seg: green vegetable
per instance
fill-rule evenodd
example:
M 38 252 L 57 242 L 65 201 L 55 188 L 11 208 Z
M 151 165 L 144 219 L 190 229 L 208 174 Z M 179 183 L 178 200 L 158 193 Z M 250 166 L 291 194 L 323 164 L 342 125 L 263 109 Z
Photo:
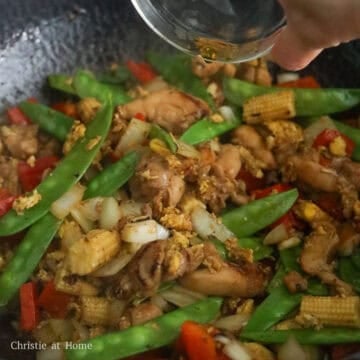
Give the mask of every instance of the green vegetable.
M 360 329 L 340 328 L 324 328 L 319 330 L 313 329 L 286 330 L 262 331 L 251 331 L 241 334 L 241 338 L 244 340 L 250 340 L 267 344 L 280 344 L 285 343 L 290 336 L 293 336 L 299 343 L 307 345 L 326 345 L 348 343 L 358 343 L 360 340 Z
M 48 77 L 49 86 L 55 89 L 66 93 L 72 95 L 77 95 L 77 93 L 73 86 L 73 78 L 70 76 L 62 74 L 53 74 Z
M 61 223 L 61 221 L 54 217 L 52 214 L 48 213 L 34 224 L 27 233 L 16 250 L 10 261 L 3 270 L 0 276 L 0 306 L 3 306 L 7 304 L 15 294 L 22 284 L 25 283 L 38 264 L 40 260 L 56 233 Z
M 239 238 L 250 236 L 263 229 L 267 226 L 273 223 L 287 212 L 295 202 L 298 196 L 296 188 L 288 191 L 269 196 L 258 200 L 252 201 L 245 205 L 227 212 L 222 216 L 222 220 L 225 226 L 235 234 Z
M 336 113 L 350 109 L 360 103 L 360 89 L 292 89 L 295 93 L 296 112 L 297 116 L 315 116 Z M 249 83 L 241 80 L 225 78 L 223 83 L 225 98 L 234 104 L 242 106 L 245 101 L 252 97 L 284 90 L 284 88 L 270 87 L 261 86 Z
M 115 70 L 111 69 L 105 72 L 99 74 L 98 73 L 96 77 L 98 81 L 102 82 L 116 85 L 120 85 L 131 79 L 132 75 L 128 68 L 124 66 L 117 66 Z
M 197 122 L 190 127 L 184 132 L 179 139 L 190 145 L 196 145 L 208 141 L 229 131 L 237 127 L 241 124 L 241 120 L 239 118 L 235 118 L 231 120 L 225 120 L 221 123 L 215 123 L 210 120 L 205 118 Z
M 172 136 L 166 131 L 159 126 L 154 124 L 152 124 L 149 136 L 152 139 L 156 138 L 164 142 L 172 153 L 176 153 L 178 149 L 178 146 L 175 141 L 173 136 Z
M 339 273 L 342 280 L 343 280 L 349 284 L 354 288 L 354 290 L 360 293 L 360 271 L 354 264 L 351 258 L 342 258 L 339 260 L 338 267 Z
M 357 161 L 360 161 L 360 129 L 355 128 L 351 126 L 345 124 L 339 121 L 333 120 L 338 130 L 343 134 L 349 137 L 355 144 L 355 148 L 352 155 L 352 158 Z
M 148 61 L 167 82 L 182 90 L 206 101 L 213 110 L 215 107 L 214 102 L 210 94 L 208 93 L 206 88 L 199 78 L 194 75 L 191 70 L 191 57 L 187 55 L 167 55 L 156 52 L 150 52 L 147 57 Z
M 279 287 L 284 285 L 283 280 L 283 279 L 287 272 L 285 271 L 284 267 L 280 262 L 280 264 L 275 274 L 271 280 L 267 288 L 267 292 L 270 293 Z
M 113 195 L 114 193 L 132 177 L 135 171 L 141 155 L 134 151 L 127 154 L 117 162 L 111 165 L 106 168 L 91 180 L 88 185 L 84 195 L 84 199 L 91 198 L 97 196 L 102 196 L 104 197 Z
M 354 252 L 354 253 L 351 257 L 351 259 L 353 263 L 357 268 L 359 271 L 360 269 L 360 249 L 359 249 Z
M 67 116 L 44 105 L 34 103 L 26 102 L 22 102 L 19 106 L 22 111 L 30 118 L 32 122 L 38 124 L 40 128 L 56 138 L 64 143 L 73 123 L 73 119 Z
M 132 327 L 122 331 L 108 334 L 94 338 L 82 343 L 84 349 L 70 349 L 66 350 L 66 358 L 69 360 L 79 360 L 83 359 L 90 360 L 109 360 L 122 359 L 132 355 L 140 353 L 167 345 L 173 342 L 179 334 L 182 323 L 188 320 L 192 320 L 201 323 L 207 323 L 213 320 L 220 310 L 222 299 L 218 298 L 209 298 L 166 314 L 145 324 Z
M 56 168 L 45 178 L 35 190 L 41 195 L 40 201 L 34 206 L 28 209 L 25 209 L 22 215 L 18 215 L 14 210 L 10 210 L 7 214 L 0 218 L 0 236 L 4 236 L 16 233 L 24 229 L 38 220 L 48 212 L 52 203 L 60 197 L 81 178 L 94 159 L 107 135 L 112 119 L 113 107 L 111 102 L 109 101 L 99 110 L 94 120 L 90 123 L 84 136 L 58 164 Z M 98 143 L 88 149 L 90 142 L 97 138 L 99 139 Z

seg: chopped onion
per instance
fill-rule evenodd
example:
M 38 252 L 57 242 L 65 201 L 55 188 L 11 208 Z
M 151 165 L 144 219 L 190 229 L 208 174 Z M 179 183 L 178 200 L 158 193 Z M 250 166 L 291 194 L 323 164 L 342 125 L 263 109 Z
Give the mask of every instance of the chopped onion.
M 164 312 L 168 311 L 169 309 L 169 305 L 168 303 L 161 295 L 157 294 L 153 296 L 152 296 L 150 300 L 150 302 L 159 308 Z
M 138 217 L 142 215 L 142 210 L 144 206 L 144 203 L 135 202 L 131 200 L 127 201 L 125 201 L 121 202 L 119 206 L 120 216 L 121 218 L 128 217 Z
M 277 75 L 277 83 L 280 84 L 292 81 L 296 81 L 299 80 L 300 77 L 298 73 L 292 72 L 285 72 Z
M 67 341 L 71 340 L 73 334 L 74 328 L 71 321 L 70 320 L 62 319 L 49 319 L 49 324 L 56 337 L 57 341 Z
M 302 360 L 307 360 L 307 358 L 306 354 L 304 350 L 294 337 L 290 336 L 286 343 L 283 344 L 279 346 L 278 351 L 278 360 L 287 360 L 291 359 Z
M 72 221 L 66 221 L 62 224 L 61 229 L 61 246 L 63 250 L 67 251 L 75 242 L 79 240 L 83 237 L 83 233 L 80 227 L 76 222 Z
M 118 203 L 113 197 L 109 197 L 105 198 L 102 204 L 102 208 L 99 221 L 100 228 L 108 230 L 110 230 L 114 228 L 120 219 L 121 214 L 120 211 Z
M 249 360 L 253 359 L 251 357 L 244 347 L 238 341 L 234 340 L 233 340 L 224 346 L 223 351 L 231 360 Z M 293 359 L 297 359 L 294 357 L 290 357 L 286 360 Z
M 121 234 L 121 238 L 126 242 L 146 244 L 147 243 L 158 240 L 164 240 L 168 239 L 170 234 L 168 230 L 154 220 L 147 220 L 138 222 L 126 224 L 123 229 Z
M 285 240 L 278 244 L 278 248 L 280 251 L 283 250 L 294 247 L 300 244 L 301 243 L 301 239 L 297 236 L 294 236 L 290 238 L 286 240 Z
M 225 120 L 230 121 L 234 119 L 235 117 L 235 115 L 233 109 L 229 106 L 221 106 L 218 110 L 222 116 Z
M 202 294 L 197 293 L 186 289 L 180 286 L 175 286 L 167 290 L 165 290 L 161 292 L 161 296 L 167 301 L 179 307 L 182 307 L 190 305 L 206 297 Z
M 235 235 L 223 225 L 220 220 L 213 216 L 207 211 L 201 207 L 196 207 L 191 214 L 191 218 L 194 229 L 198 234 L 201 238 L 206 239 L 212 236 L 216 237 L 219 240 L 224 242 Z
M 51 212 L 56 218 L 62 219 L 66 217 L 70 212 L 72 208 L 80 202 L 82 198 L 86 188 L 79 184 L 75 184 L 64 194 L 51 205 Z
M 115 300 L 111 300 L 109 310 L 109 319 L 114 319 L 115 321 L 120 318 L 123 314 L 127 305 L 127 302 L 124 300 L 113 299 Z
M 45 349 L 37 352 L 36 355 L 36 360 L 62 360 L 66 357 L 65 356 L 63 349 L 57 348 L 53 348 L 49 347 Z
M 289 238 L 289 235 L 287 230 L 284 224 L 282 223 L 281 223 L 270 231 L 265 237 L 263 241 L 264 245 L 270 245 L 277 244 Z
M 94 223 L 82 214 L 82 212 L 77 208 L 73 208 L 70 212 L 70 213 L 73 218 L 80 226 L 85 232 L 88 232 L 94 229 Z
M 126 266 L 130 261 L 134 255 L 120 250 L 119 254 L 114 258 L 103 266 L 95 271 L 90 275 L 97 277 L 105 277 L 112 276 L 116 274 Z
M 244 327 L 247 323 L 251 315 L 249 314 L 236 314 L 234 315 L 227 316 L 221 318 L 214 323 L 215 327 L 220 329 L 225 330 L 232 332 L 238 331 Z
M 101 206 L 104 199 L 104 198 L 100 197 L 96 197 L 85 201 L 82 201 L 79 205 L 78 203 L 77 209 L 81 212 L 83 216 L 92 221 L 96 221 L 99 220 L 100 215 L 101 211 Z
M 324 116 L 309 126 L 304 130 L 304 139 L 305 143 L 311 146 L 318 135 L 326 129 L 337 129 L 333 121 L 328 117 Z
M 121 138 L 115 150 L 115 153 L 122 154 L 131 149 L 137 146 L 142 145 L 147 138 L 151 128 L 151 124 L 137 119 L 133 117 L 130 122 L 124 133 Z
M 150 93 L 160 91 L 169 88 L 169 86 L 164 80 L 161 76 L 157 76 L 157 77 L 143 85 L 143 89 L 144 89 Z
M 178 154 L 184 157 L 189 158 L 199 159 L 200 158 L 200 154 L 199 152 L 194 146 L 187 144 L 184 142 L 180 140 L 176 140 L 176 143 L 178 147 L 177 151 L 177 155 Z

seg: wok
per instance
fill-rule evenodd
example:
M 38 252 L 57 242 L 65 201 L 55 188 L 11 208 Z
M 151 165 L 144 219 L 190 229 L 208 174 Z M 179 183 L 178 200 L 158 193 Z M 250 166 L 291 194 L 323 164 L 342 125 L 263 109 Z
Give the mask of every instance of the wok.
M 113 62 L 129 58 L 141 59 L 147 49 L 173 51 L 171 48 L 150 31 L 135 12 L 129 0 L 0 0 L 0 111 L 10 105 L 32 96 L 45 100 L 54 96 L 45 84 L 44 80 L 49 73 L 60 72 L 70 73 L 80 67 L 94 70 L 106 67 Z M 360 42 L 353 42 L 325 52 L 303 72 L 315 75 L 324 86 L 345 87 L 360 87 Z M 34 359 L 34 351 L 11 351 L 11 341 L 16 340 L 16 336 L 11 330 L 10 324 L 13 315 L 11 309 L 1 315 L 0 330 L 0 359 Z

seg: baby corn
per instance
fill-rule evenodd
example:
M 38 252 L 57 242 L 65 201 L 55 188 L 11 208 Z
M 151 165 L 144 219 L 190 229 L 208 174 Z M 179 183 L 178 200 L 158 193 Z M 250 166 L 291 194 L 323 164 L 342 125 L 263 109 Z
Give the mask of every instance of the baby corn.
M 109 323 L 110 302 L 107 298 L 101 297 L 83 296 L 80 301 L 81 309 L 81 320 L 88 325 L 108 325 Z

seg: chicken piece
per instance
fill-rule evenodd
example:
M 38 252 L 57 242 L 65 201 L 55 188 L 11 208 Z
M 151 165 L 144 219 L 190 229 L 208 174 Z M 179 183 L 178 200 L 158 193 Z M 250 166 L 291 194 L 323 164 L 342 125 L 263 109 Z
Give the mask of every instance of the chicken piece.
M 360 235 L 356 230 L 353 225 L 349 222 L 344 222 L 346 223 L 342 223 L 338 226 L 337 231 L 339 238 L 339 242 L 337 246 L 337 251 L 340 255 L 345 256 L 350 256 L 353 252 L 360 244 Z
M 270 86 L 272 83 L 272 77 L 268 69 L 266 61 L 263 59 L 258 59 L 250 61 L 240 64 L 238 72 L 241 79 L 260 85 L 266 86 Z
M 247 125 L 243 125 L 234 130 L 232 137 L 232 143 L 244 146 L 245 148 L 249 149 L 254 156 L 265 164 L 265 168 L 270 170 L 276 168 L 276 162 L 273 155 L 266 145 L 263 139 L 253 126 Z
M 198 55 L 192 58 L 192 71 L 197 77 L 202 78 L 208 78 L 213 76 L 219 72 L 224 67 L 224 63 L 218 62 L 205 62 L 204 58 L 200 55 Z
M 200 265 L 204 258 L 203 250 L 203 246 L 194 246 L 189 248 L 176 250 L 171 245 L 171 241 L 158 240 L 145 245 L 139 250 L 127 266 L 118 274 L 112 278 L 111 286 L 109 290 L 110 294 L 118 298 L 128 298 L 134 295 L 139 295 L 146 296 L 154 294 L 163 281 L 173 280 L 189 272 L 194 270 Z
M 303 270 L 310 275 L 317 276 L 324 283 L 334 288 L 335 291 L 340 295 L 351 295 L 353 292 L 351 286 L 338 278 L 333 272 L 333 268 L 331 262 L 336 252 L 340 240 L 337 234 L 335 226 L 329 222 L 323 222 L 316 225 L 314 229 L 306 239 L 300 258 L 300 263 Z
M 38 125 L 30 125 L 26 126 L 18 125 L 11 125 L 9 126 L 2 126 L 0 132 L 0 137 L 6 148 L 13 157 L 24 160 L 31 156 L 36 154 L 39 146 L 37 137 L 38 131 Z
M 201 293 L 205 295 L 226 296 L 248 298 L 258 296 L 264 293 L 269 279 L 269 273 L 259 265 L 245 262 L 243 264 L 238 266 L 224 263 L 224 265 L 218 272 L 212 272 L 207 269 L 199 269 L 183 277 L 179 280 L 181 285 L 190 290 Z
M 37 156 L 38 158 L 50 156 L 57 155 L 61 153 L 61 146 L 60 142 L 56 139 L 52 138 L 46 134 L 42 133 L 38 133 L 39 146 Z
M 210 272 L 215 272 L 220 270 L 224 266 L 224 262 L 222 258 L 213 243 L 209 242 L 205 242 L 204 245 L 204 259 L 203 264 L 208 268 Z
M 189 126 L 197 120 L 210 113 L 210 109 L 206 102 L 183 92 L 173 89 L 169 89 L 152 93 L 145 97 L 137 99 L 125 105 L 118 107 L 118 111 L 123 118 L 130 119 L 135 116 L 136 113 L 143 113 L 149 122 L 153 122 L 161 126 L 170 132 L 176 135 L 182 134 Z
M 0 156 L 0 188 L 4 188 L 8 190 L 11 194 L 15 195 L 19 195 L 21 192 L 21 188 L 18 177 L 18 160 L 11 157 L 4 156 Z
M 221 145 L 220 151 L 216 160 L 212 167 L 215 175 L 221 178 L 225 178 L 226 177 L 230 179 L 235 179 L 239 172 L 241 168 L 241 160 L 240 155 L 239 148 L 233 145 L 229 144 L 224 144 L 226 145 Z
M 294 293 L 302 292 L 306 290 L 308 285 L 307 281 L 302 275 L 295 271 L 292 271 L 285 275 L 283 280 L 288 290 L 291 294 L 296 294 Z
M 182 197 L 185 190 L 185 183 L 182 177 L 176 174 L 175 170 L 171 169 L 167 161 L 158 155 L 154 154 L 149 154 L 144 156 L 138 165 L 135 175 L 131 179 L 129 183 L 132 196 L 135 201 L 150 202 L 154 204 L 159 204 L 164 207 L 175 207 Z
M 342 172 L 338 172 L 338 181 L 337 185 L 339 194 L 340 192 L 342 207 L 342 213 L 345 218 L 349 219 L 353 214 L 354 207 L 358 200 L 358 193 L 357 186 L 351 182 L 343 176 Z

